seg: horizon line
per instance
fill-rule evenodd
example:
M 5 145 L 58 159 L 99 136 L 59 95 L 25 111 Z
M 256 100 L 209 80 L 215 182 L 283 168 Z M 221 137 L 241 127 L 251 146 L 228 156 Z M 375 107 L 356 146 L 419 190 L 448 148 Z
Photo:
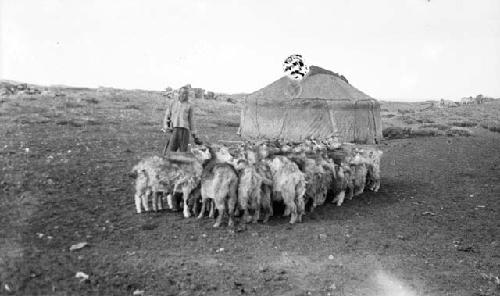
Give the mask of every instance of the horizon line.
M 70 85 L 54 83 L 52 84 L 42 84 L 33 82 L 14 80 L 16 79 L 1 78 L 0 82 L 4 82 L 16 84 L 22 84 L 35 85 L 41 87 L 55 87 L 72 88 L 79 89 L 77 88 L 95 89 L 104 88 L 121 90 L 132 91 L 165 92 L 165 89 L 169 87 L 175 90 L 176 88 L 171 87 L 172 86 L 167 86 L 163 89 L 132 88 L 98 85 L 99 86 L 77 85 Z M 474 95 L 462 96 L 459 98 L 450 99 L 448 98 L 426 98 L 422 99 L 408 98 L 396 98 L 392 97 L 388 98 L 378 98 L 369 96 L 377 100 L 382 101 L 401 102 L 406 103 L 415 102 L 438 101 L 442 99 L 455 100 L 463 98 L 474 97 L 480 95 L 484 96 L 489 98 L 500 99 L 500 97 L 493 96 L 481 94 L 476 94 Z M 200 87 L 206 91 L 211 91 L 216 94 L 235 95 L 248 95 L 256 91 L 248 92 L 222 92 L 210 90 Z

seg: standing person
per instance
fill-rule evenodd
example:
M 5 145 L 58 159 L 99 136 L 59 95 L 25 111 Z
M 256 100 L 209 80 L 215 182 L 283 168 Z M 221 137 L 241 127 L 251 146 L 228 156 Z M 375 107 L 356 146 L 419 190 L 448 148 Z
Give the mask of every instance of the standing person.
M 193 106 L 189 101 L 189 93 L 187 87 L 182 87 L 179 91 L 178 98 L 173 100 L 171 103 L 167 105 L 163 123 L 163 130 L 172 130 L 172 134 L 168 145 L 167 150 L 173 152 L 177 151 L 186 152 L 188 148 L 190 133 L 197 144 L 199 141 L 196 137 L 195 127 L 193 123 L 194 119 L 194 110 Z

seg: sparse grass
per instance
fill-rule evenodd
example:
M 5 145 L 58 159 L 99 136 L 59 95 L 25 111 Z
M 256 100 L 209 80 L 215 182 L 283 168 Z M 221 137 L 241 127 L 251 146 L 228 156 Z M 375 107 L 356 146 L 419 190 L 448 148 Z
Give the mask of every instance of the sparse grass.
M 95 98 L 83 98 L 82 100 L 89 104 L 98 104 L 99 102 L 100 101 Z
M 15 117 L 34 118 L 39 111 L 54 124 L 49 126 L 15 124 L 11 126 L 3 125 L 0 153 L 4 162 L 1 182 L 3 210 L 2 239 L 19 251 L 19 257 L 6 257 L 1 290 L 7 282 L 17 295 L 62 293 L 71 294 L 127 295 L 136 290 L 146 290 L 148 294 L 190 295 L 277 294 L 318 294 L 331 285 L 333 279 L 349 294 L 356 294 L 351 288 L 366 284 L 367 269 L 387 266 L 417 288 L 425 280 L 424 296 L 438 291 L 451 295 L 472 295 L 478 290 L 477 281 L 493 281 L 494 277 L 482 278 L 469 272 L 480 264 L 484 272 L 496 272 L 489 256 L 497 250 L 491 243 L 491 231 L 496 225 L 490 213 L 496 199 L 491 173 L 499 164 L 495 143 L 488 138 L 463 139 L 447 146 L 445 138 L 426 138 L 398 141 L 382 146 L 382 189 L 377 193 L 366 193 L 360 198 L 349 201 L 341 208 L 327 204 L 292 228 L 286 219 L 276 216 L 269 225 L 251 225 L 236 236 L 230 229 L 213 230 L 211 220 L 182 219 L 182 214 L 172 212 L 136 214 L 133 203 L 133 185 L 127 174 L 143 153 L 162 153 L 165 136 L 142 124 L 160 123 L 164 112 L 152 111 L 166 103 L 160 95 L 127 95 L 131 103 L 114 103 L 99 95 L 99 107 L 82 109 L 60 110 L 50 105 L 60 106 L 66 99 L 21 101 L 22 107 L 0 110 Z M 462 117 L 450 111 L 431 110 L 407 115 L 418 123 L 410 128 L 396 117 L 383 119 L 413 137 L 440 136 L 439 124 L 451 128 L 446 124 L 454 116 L 458 120 L 483 120 L 486 127 L 496 126 L 495 112 L 487 118 L 488 110 L 479 110 Z M 205 116 L 199 119 L 200 136 L 213 143 L 220 139 L 236 140 L 235 130 L 239 119 L 239 105 L 222 101 L 212 104 L 196 101 Z M 470 247 L 471 253 L 450 252 L 450 239 L 461 238 L 461 246 Z M 77 242 L 90 239 L 91 246 L 72 255 L 67 248 Z M 352 239 L 337 239 L 335 235 L 347 229 L 354 230 Z M 76 271 L 90 273 L 89 281 L 81 282 L 73 277 Z M 331 261 L 321 259 L 335 253 L 335 262 L 346 268 L 331 268 Z M 136 104 L 142 111 L 122 110 L 125 104 Z M 433 119 L 434 128 L 416 120 Z M 421 234 L 427 232 L 432 225 L 432 240 Z M 158 264 L 158 259 L 166 256 L 169 264 Z M 468 229 L 474 229 L 474 236 L 462 236 Z M 462 256 L 474 256 L 474 260 L 458 261 Z M 75 91 L 67 96 L 72 100 L 81 94 Z M 30 147 L 30 152 L 18 151 L 17 147 Z M 222 259 L 233 264 L 213 265 Z M 326 239 L 317 239 L 319 233 L 328 233 Z M 212 252 L 222 246 L 226 248 L 224 253 Z M 454 270 L 452 278 L 442 271 Z M 443 205 L 449 205 L 445 211 L 437 210 Z M 429 270 L 426 258 L 434 263 Z M 468 215 L 478 205 L 485 206 L 474 210 L 474 215 Z M 466 225 L 458 218 L 468 217 Z M 282 250 L 299 250 L 285 254 Z M 366 260 L 366 253 L 374 255 Z M 19 201 L 15 206 L 10 200 Z
M 383 126 L 402 127 L 412 127 L 413 129 L 424 128 L 435 128 L 440 131 L 447 131 L 454 127 L 461 128 L 470 128 L 480 126 L 491 131 L 495 132 L 500 129 L 500 120 L 498 120 L 500 112 L 500 100 L 496 100 L 479 105 L 461 106 L 453 108 L 440 108 L 436 107 L 418 111 L 417 109 L 419 105 L 415 103 L 387 102 L 383 102 L 383 109 L 390 113 L 382 115 Z M 448 134 L 452 136 L 466 136 L 470 135 L 470 130 L 465 131 L 461 130 L 453 130 Z M 395 114 L 397 112 L 398 116 L 391 116 L 390 114 Z
M 157 122 L 145 121 L 140 122 L 141 125 L 146 126 L 152 126 L 159 125 L 159 123 Z
M 17 113 L 22 114 L 44 114 L 49 110 L 45 107 L 41 107 L 36 105 L 28 104 L 30 105 L 23 105 L 18 102 L 14 102 L 10 105 L 12 106 L 20 108 L 19 109 Z
M 62 108 L 67 109 L 82 108 L 86 106 L 84 105 L 79 103 L 69 101 L 65 102 L 62 106 Z
M 71 118 L 73 119 L 64 119 L 56 121 L 56 124 L 59 125 L 75 127 L 94 126 L 103 124 L 99 121 L 94 119 L 75 119 Z
M 142 109 L 138 106 L 134 104 L 130 104 L 123 107 L 125 109 L 135 110 L 139 110 Z
M 126 97 L 118 96 L 113 96 L 108 99 L 112 102 L 130 102 L 130 99 Z
M 60 113 L 50 112 L 48 113 L 43 114 L 43 116 L 50 119 L 60 118 L 64 115 Z
M 207 115 L 212 114 L 215 112 L 212 110 L 196 110 L 196 115 L 203 116 L 209 116 Z
M 215 123 L 219 126 L 234 127 L 239 127 L 240 123 L 238 122 L 233 122 L 222 120 L 220 120 Z

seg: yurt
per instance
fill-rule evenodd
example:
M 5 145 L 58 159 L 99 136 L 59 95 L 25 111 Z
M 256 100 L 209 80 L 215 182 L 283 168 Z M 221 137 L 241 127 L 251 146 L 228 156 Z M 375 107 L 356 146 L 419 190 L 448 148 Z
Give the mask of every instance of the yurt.
M 333 137 L 337 137 L 340 141 L 362 144 L 376 144 L 382 139 L 382 132 L 380 112 L 380 105 L 378 101 L 365 94 L 349 84 L 345 78 L 331 71 L 315 66 L 311 66 L 308 73 L 300 80 L 295 80 L 285 76 L 265 87 L 247 96 L 241 113 L 240 132 L 243 138 L 249 140 L 274 139 L 282 139 L 290 141 L 299 141 L 310 138 L 320 139 Z

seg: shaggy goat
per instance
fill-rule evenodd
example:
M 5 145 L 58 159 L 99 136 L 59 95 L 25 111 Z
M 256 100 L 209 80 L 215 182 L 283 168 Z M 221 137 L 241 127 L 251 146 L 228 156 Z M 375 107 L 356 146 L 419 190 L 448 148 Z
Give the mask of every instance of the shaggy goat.
M 202 208 L 198 218 L 201 219 L 205 213 L 207 201 L 211 199 L 215 202 L 215 206 L 218 212 L 218 216 L 214 225 L 214 227 L 219 227 L 226 212 L 229 214 L 229 219 L 228 226 L 234 226 L 234 213 L 237 201 L 238 177 L 232 165 L 225 163 L 216 163 L 216 153 L 209 146 L 210 153 L 212 157 L 203 170 L 203 173 L 201 177 L 201 186 Z
M 374 148 L 370 149 L 363 149 L 363 152 L 361 154 L 367 161 L 365 162 L 367 169 L 367 188 L 372 191 L 377 192 L 380 187 L 380 162 L 383 152 L 380 150 Z
M 256 224 L 260 217 L 260 211 L 261 209 L 265 210 L 266 214 L 264 217 L 263 222 L 267 222 L 273 211 L 270 196 L 270 192 L 265 185 L 272 185 L 272 180 L 268 179 L 265 174 L 264 175 L 258 174 L 257 165 L 250 164 L 247 160 L 238 160 L 237 169 L 239 173 L 238 198 L 238 203 L 241 209 L 244 213 L 243 219 L 247 223 L 251 221 Z M 254 212 L 253 218 L 249 216 L 249 210 L 253 210 Z
M 345 198 L 346 194 L 349 199 L 352 198 L 353 192 L 353 184 L 351 178 L 352 173 L 350 167 L 344 164 L 339 165 L 335 165 L 336 178 L 334 182 L 334 194 L 335 196 L 331 203 L 337 203 L 337 206 L 341 206 Z
M 274 190 L 273 199 L 275 201 L 284 201 L 286 208 L 284 215 L 291 215 L 290 223 L 301 222 L 305 209 L 304 195 L 305 193 L 305 178 L 303 173 L 299 169 L 297 165 L 287 158 L 283 156 L 275 156 L 274 158 L 266 160 L 270 167 L 273 179 L 273 192 Z
M 149 197 L 153 192 L 153 209 L 156 210 L 161 203 L 158 201 L 160 192 L 170 193 L 173 192 L 183 192 L 184 214 L 185 218 L 190 216 L 187 202 L 190 193 L 199 185 L 202 171 L 202 165 L 198 159 L 192 154 L 188 153 L 176 153 L 171 155 L 173 158 L 164 158 L 156 156 L 149 157 L 144 159 L 131 170 L 137 174 L 136 185 L 135 203 L 137 212 L 141 214 L 141 202 L 145 211 L 149 211 L 148 202 Z
M 353 156 L 347 159 L 346 162 L 354 164 L 359 164 L 363 163 L 366 167 L 367 171 L 366 176 L 366 187 L 370 190 L 376 192 L 380 189 L 380 162 L 383 152 L 377 148 L 368 146 L 364 146 L 360 148 L 355 147 L 352 152 Z
M 142 207 L 147 213 L 149 210 L 149 198 L 152 194 L 151 186 L 150 188 L 149 183 L 150 178 L 146 170 L 146 169 L 150 164 L 153 160 L 153 159 L 148 158 L 143 160 L 133 167 L 132 171 L 132 175 L 136 177 L 135 187 L 136 191 L 134 197 L 136 209 L 136 213 L 142 213 Z M 153 196 L 153 200 L 152 202 L 154 211 L 163 209 L 162 204 L 158 202 L 158 197 L 155 192 Z
M 353 190 L 353 196 L 357 196 L 363 193 L 364 190 L 366 185 L 367 172 L 367 168 L 365 164 L 363 163 L 355 164 L 351 163 L 350 165 L 351 173 L 351 179 Z

